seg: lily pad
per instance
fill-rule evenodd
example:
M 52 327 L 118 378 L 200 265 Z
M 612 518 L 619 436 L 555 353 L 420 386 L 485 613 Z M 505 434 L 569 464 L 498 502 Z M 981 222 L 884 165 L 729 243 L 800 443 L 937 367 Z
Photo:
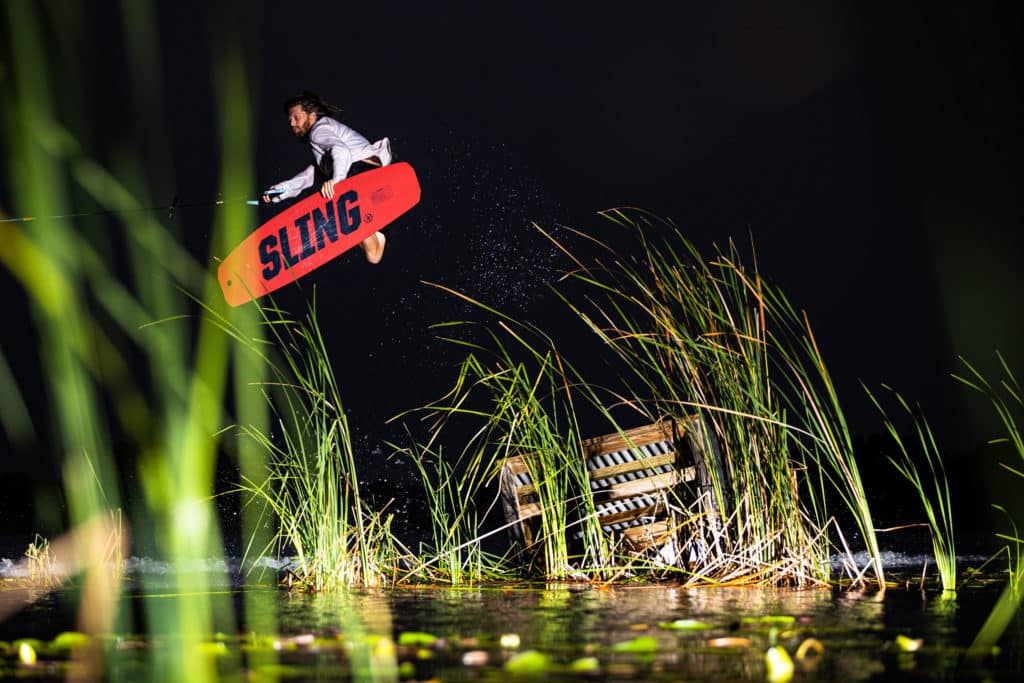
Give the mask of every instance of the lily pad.
M 656 639 L 650 636 L 640 636 L 640 637 L 613 645 L 611 649 L 615 652 L 623 652 L 639 654 L 647 654 L 657 652 L 658 646 Z
M 398 645 L 403 646 L 429 646 L 434 644 L 438 639 L 438 637 L 428 633 L 420 632 L 411 631 L 401 633 L 398 638 Z
M 50 648 L 57 651 L 66 651 L 81 647 L 88 646 L 92 640 L 88 635 L 78 632 L 69 631 L 58 634 L 50 643 Z
M 575 673 L 597 673 L 600 669 L 600 665 L 598 659 L 595 657 L 582 657 L 572 662 L 570 666 L 570 670 Z
M 504 667 L 506 671 L 516 674 L 534 674 L 547 672 L 551 667 L 550 658 L 546 655 L 534 650 L 528 650 L 517 654 L 510 658 L 506 663 Z
M 22 642 L 18 648 L 18 657 L 20 662 L 25 665 L 30 666 L 35 664 L 37 660 L 36 650 L 27 642 Z
M 794 665 L 792 660 L 784 648 L 780 646 L 775 646 L 768 649 L 765 656 L 765 660 L 768 680 L 772 683 L 786 683 L 791 680 L 794 670 Z
M 670 622 L 659 622 L 659 628 L 670 630 L 697 631 L 710 629 L 714 626 L 701 621 L 689 619 L 680 619 Z
M 923 639 L 913 639 L 907 636 L 901 634 L 896 636 L 896 643 L 899 650 L 905 652 L 913 652 L 919 650 L 923 644 Z
M 795 617 L 788 615 L 764 615 L 766 616 L 752 617 L 746 617 L 742 619 L 742 623 L 747 624 L 791 624 L 797 621 Z

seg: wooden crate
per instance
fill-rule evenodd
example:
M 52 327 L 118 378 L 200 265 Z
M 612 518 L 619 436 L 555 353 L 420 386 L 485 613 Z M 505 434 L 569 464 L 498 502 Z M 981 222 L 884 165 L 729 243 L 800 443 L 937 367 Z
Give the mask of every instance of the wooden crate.
M 597 513 L 602 529 L 614 537 L 626 539 L 633 547 L 642 548 L 658 545 L 666 539 L 670 530 L 666 510 L 666 494 L 687 482 L 695 492 L 706 491 L 710 485 L 705 464 L 705 438 L 700 417 L 695 415 L 680 421 L 663 421 L 629 430 L 584 440 L 583 446 Z M 506 459 L 501 469 L 500 488 L 505 517 L 516 539 L 527 549 L 533 544 L 541 512 L 526 460 L 530 456 L 518 455 Z

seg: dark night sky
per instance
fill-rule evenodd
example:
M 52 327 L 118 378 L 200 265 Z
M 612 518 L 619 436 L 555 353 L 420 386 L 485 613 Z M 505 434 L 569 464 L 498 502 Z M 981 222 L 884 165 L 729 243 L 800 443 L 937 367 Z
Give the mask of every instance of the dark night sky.
M 152 202 L 202 200 L 216 195 L 219 166 L 213 64 L 220 45 L 243 40 L 255 126 L 255 173 L 260 188 L 289 176 L 308 163 L 309 152 L 291 137 L 280 110 L 280 101 L 302 89 L 314 89 L 345 110 L 340 118 L 372 139 L 390 136 L 398 159 L 410 162 L 420 174 L 424 201 L 391 230 L 386 260 L 374 269 L 350 253 L 308 278 L 319 288 L 326 331 L 337 355 L 341 382 L 357 424 L 370 425 L 430 398 L 451 379 L 452 355 L 432 339 L 425 326 L 460 315 L 462 308 L 419 282 L 441 281 L 538 323 L 558 319 L 537 280 L 556 273 L 565 263 L 529 226 L 565 224 L 603 231 L 597 210 L 623 205 L 642 207 L 674 221 L 701 248 L 753 235 L 762 271 L 808 312 L 844 398 L 854 431 L 867 434 L 881 427 L 856 382 L 887 383 L 921 400 L 955 444 L 978 440 L 949 377 L 959 352 L 987 366 L 998 348 L 1018 363 L 1024 358 L 1017 264 L 1021 250 L 1020 13 L 1014 3 L 962 5 L 953 10 L 896 10 L 878 2 L 681 3 L 671 15 L 645 2 L 569 10 L 538 3 L 296 3 L 277 0 L 232 4 L 180 0 L 157 3 L 163 84 L 136 81 L 115 1 L 91 3 L 79 47 L 81 51 L 80 82 L 94 137 L 84 142 L 100 160 L 111 164 L 118 154 L 137 155 L 149 170 Z M 180 217 L 199 246 L 208 238 L 208 215 L 199 209 Z M 281 302 L 298 312 L 308 291 L 283 294 Z M 16 206 L 5 181 L 0 195 L 6 207 Z M 253 227 L 273 214 L 262 207 Z
M 393 10 L 325 10 L 317 29 L 289 15 L 288 3 L 269 2 L 252 21 L 248 36 L 257 112 L 257 178 L 267 185 L 305 165 L 309 153 L 291 138 L 281 119 L 279 101 L 302 88 L 316 89 L 346 110 L 342 118 L 371 138 L 390 135 L 397 154 L 420 170 L 426 199 L 405 224 L 395 227 L 387 265 L 375 273 L 353 258 L 318 277 L 325 286 L 370 287 L 385 315 L 364 314 L 384 354 L 399 334 L 448 313 L 415 285 L 418 279 L 445 281 L 503 305 L 526 307 L 531 294 L 517 270 L 553 273 L 563 262 L 530 233 L 530 221 L 602 229 L 596 211 L 615 206 L 638 206 L 675 221 L 700 247 L 753 235 L 763 270 L 809 311 L 844 392 L 856 430 L 877 430 L 877 423 L 856 382 L 888 382 L 909 396 L 933 402 L 940 421 L 959 412 L 949 377 L 959 352 L 985 365 L 996 348 L 1012 354 L 1023 323 L 1016 302 L 1020 217 L 1020 95 L 1015 62 L 1021 19 L 1012 6 L 982 5 L 955 13 L 899 14 L 871 3 L 723 3 L 711 8 L 683 5 L 670 15 L 652 5 L 593 7 L 585 13 L 533 3 L 441 9 L 427 4 Z M 185 90 L 167 102 L 178 150 L 204 129 L 205 113 L 181 111 L 193 76 L 209 70 L 208 55 L 167 49 L 168 85 Z M 188 2 L 160 8 L 167 44 L 186 44 Z M 208 161 L 202 153 L 176 157 L 179 192 Z M 209 99 L 208 83 L 198 82 L 195 97 Z M 972 287 L 983 291 L 968 301 L 958 297 Z M 972 318 L 980 300 L 992 309 Z M 414 315 L 401 301 L 420 304 Z

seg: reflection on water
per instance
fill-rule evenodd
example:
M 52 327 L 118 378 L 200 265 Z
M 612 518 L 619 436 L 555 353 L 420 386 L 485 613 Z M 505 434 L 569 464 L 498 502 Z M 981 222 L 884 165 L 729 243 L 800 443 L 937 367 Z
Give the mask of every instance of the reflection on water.
M 766 680 L 764 653 L 775 642 L 793 654 L 804 640 L 815 637 L 824 647 L 823 655 L 797 661 L 796 680 L 850 681 L 903 676 L 910 672 L 950 680 L 963 649 L 970 641 L 995 598 L 995 591 L 979 590 L 961 595 L 962 606 L 914 591 L 890 590 L 884 595 L 828 590 L 795 590 L 748 588 L 687 588 L 660 586 L 594 588 L 587 586 L 549 586 L 545 588 L 408 589 L 336 596 L 268 594 L 265 608 L 275 610 L 283 634 L 315 633 L 321 636 L 345 632 L 355 613 L 365 632 L 399 639 L 403 632 L 429 633 L 441 639 L 423 651 L 398 648 L 398 660 L 410 660 L 417 680 L 478 680 L 482 675 L 502 679 L 504 664 L 519 651 L 536 650 L 548 656 L 556 668 L 545 673 L 545 680 L 580 680 L 580 675 L 567 671 L 572 662 L 586 656 L 596 656 L 601 677 L 619 680 Z M 646 654 L 615 652 L 614 646 L 645 636 L 655 639 L 656 649 Z M 925 640 L 920 652 L 899 652 L 894 643 L 900 633 Z M 660 627 L 683 618 L 708 623 L 709 630 L 679 631 Z M 750 643 L 734 647 L 710 647 L 710 642 L 723 637 L 742 638 Z M 486 652 L 486 666 L 475 668 L 465 664 L 467 653 Z M 502 634 L 517 634 L 519 643 L 515 650 L 500 647 Z M 982 677 L 984 670 L 962 669 L 960 678 Z M 759 624 L 756 619 L 767 616 L 792 618 Z
M 219 670 L 223 678 L 286 679 L 384 681 L 415 680 L 508 680 L 505 665 L 518 654 L 532 649 L 546 656 L 551 665 L 532 678 L 548 680 L 721 680 L 766 681 L 765 651 L 777 643 L 793 657 L 802 643 L 812 637 L 823 645 L 823 652 L 797 661 L 793 681 L 903 680 L 908 677 L 960 680 L 1010 679 L 1021 659 L 1019 626 L 1008 635 L 1001 654 L 984 664 L 961 664 L 963 650 L 974 636 L 998 594 L 993 586 L 964 590 L 956 602 L 914 590 L 890 589 L 883 595 L 840 590 L 686 587 L 665 584 L 644 586 L 549 585 L 544 587 L 426 588 L 349 592 L 333 595 L 290 594 L 267 585 L 232 590 L 240 632 L 226 640 L 237 656 L 223 658 Z M 74 604 L 74 595 L 60 592 L 47 596 L 0 628 L 0 640 L 29 635 L 48 639 L 74 622 L 67 607 Z M 147 678 L 147 658 L 136 651 L 115 653 L 110 661 L 120 671 Z M 174 599 L 137 594 L 125 600 L 136 616 L 134 627 L 142 631 L 146 601 Z M 901 652 L 894 644 L 898 635 L 924 639 L 919 652 Z M 705 630 L 673 630 L 665 627 L 680 619 L 706 623 Z M 250 624 L 278 623 L 277 633 L 257 633 Z M 5 676 L 17 668 L 8 652 L 1 667 Z M 643 643 L 642 652 L 622 651 L 621 643 Z M 589 661 L 589 673 L 572 672 L 571 665 Z M 727 647 L 712 646 L 726 637 Z

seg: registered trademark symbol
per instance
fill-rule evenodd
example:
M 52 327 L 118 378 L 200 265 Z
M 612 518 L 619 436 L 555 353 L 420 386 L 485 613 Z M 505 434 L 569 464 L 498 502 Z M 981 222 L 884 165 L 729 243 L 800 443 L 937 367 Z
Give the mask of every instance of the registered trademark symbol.
M 368 223 L 372 223 L 374 219 L 373 214 L 371 213 L 366 213 L 365 216 L 365 221 Z

